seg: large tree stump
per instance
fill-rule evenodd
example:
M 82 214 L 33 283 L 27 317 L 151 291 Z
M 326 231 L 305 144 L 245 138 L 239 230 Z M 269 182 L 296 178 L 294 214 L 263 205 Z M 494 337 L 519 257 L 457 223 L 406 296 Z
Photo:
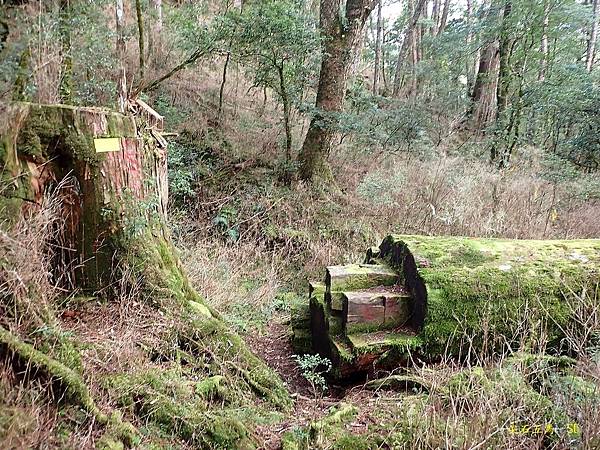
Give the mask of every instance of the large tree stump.
M 67 226 L 59 244 L 62 249 L 62 266 L 73 269 L 72 285 L 95 291 L 104 288 L 114 279 L 113 269 L 125 253 L 130 251 L 127 244 L 145 233 L 162 234 L 161 225 L 166 217 L 168 187 L 165 143 L 155 136 L 160 134 L 160 122 L 151 121 L 148 115 L 139 115 L 138 124 L 133 117 L 98 108 L 85 108 L 60 105 L 42 105 L 19 103 L 0 106 L 2 119 L 0 123 L 0 185 L 0 221 L 6 225 L 39 204 L 51 188 L 56 188 L 63 201 L 63 218 Z

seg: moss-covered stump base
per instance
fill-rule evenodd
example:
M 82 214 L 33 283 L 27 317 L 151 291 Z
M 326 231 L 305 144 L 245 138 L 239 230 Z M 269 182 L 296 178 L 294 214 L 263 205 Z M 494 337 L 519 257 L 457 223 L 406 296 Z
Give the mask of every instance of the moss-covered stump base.
M 26 220 L 43 207 L 42 199 L 55 192 L 56 186 L 71 180 L 73 189 L 58 198 L 61 219 L 69 226 L 64 249 L 74 250 L 65 261 L 51 261 L 57 268 L 78 267 L 64 291 L 85 290 L 100 301 L 70 303 L 72 317 L 86 313 L 86 303 L 93 309 L 82 323 L 83 330 L 74 327 L 73 332 L 64 332 L 68 315 L 61 314 L 62 303 L 48 299 L 34 327 L 23 323 L 23 314 L 0 315 L 0 372 L 6 360 L 10 377 L 25 373 L 28 379 L 42 378 L 51 385 L 56 398 L 45 398 L 46 405 L 57 410 L 56 417 L 69 439 L 78 434 L 95 437 L 85 445 L 116 450 L 132 445 L 141 448 L 224 448 L 248 449 L 261 447 L 253 430 L 258 424 L 281 419 L 292 403 L 282 379 L 251 352 L 239 335 L 232 332 L 191 286 L 168 234 L 166 223 L 166 150 L 156 128 L 142 117 L 125 115 L 102 109 L 20 103 L 1 109 L 8 113 L 0 121 L 0 179 L 8 185 L 0 194 L 0 228 L 10 236 L 13 219 Z M 21 298 L 11 293 L 0 295 L 0 311 L 30 311 L 24 307 L 13 307 Z M 61 416 L 63 403 L 79 411 L 80 422 Z M 129 322 L 131 312 L 144 311 L 133 327 Z M 100 302 L 121 310 L 117 315 L 101 309 Z M 0 270 L 13 270 L 4 263 L 4 254 L 0 255 Z M 15 393 L 22 387 L 12 384 L 6 388 Z M 0 411 L 6 405 L 0 390 Z M 46 301 L 38 295 L 31 303 Z M 294 323 L 309 328 L 308 321 Z

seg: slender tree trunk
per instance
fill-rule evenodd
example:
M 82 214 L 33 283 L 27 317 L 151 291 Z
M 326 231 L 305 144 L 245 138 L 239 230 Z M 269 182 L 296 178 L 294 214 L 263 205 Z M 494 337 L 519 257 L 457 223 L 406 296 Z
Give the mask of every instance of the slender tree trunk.
M 8 23 L 4 18 L 0 17 L 0 55 L 1 55 L 5 47 L 10 32 L 10 28 Z
M 229 50 L 227 53 L 225 62 L 223 67 L 222 78 L 219 91 L 219 100 L 218 117 L 220 118 L 222 114 L 223 108 L 224 95 L 224 91 L 227 79 L 227 71 L 231 56 L 231 52 Z
M 279 79 L 280 89 L 280 95 L 282 99 L 283 108 L 284 124 L 286 140 L 286 161 L 291 161 L 291 156 L 293 143 L 292 138 L 291 119 L 290 121 L 291 113 L 291 107 L 286 85 L 285 83 L 284 70 L 283 64 L 277 67 Z
M 411 49 L 411 79 L 408 94 L 410 97 L 414 97 L 416 95 L 417 85 L 417 75 L 416 71 L 419 58 L 419 48 L 420 26 L 414 26 L 411 31 L 411 37 L 410 41 Z M 411 13 L 414 14 L 416 10 L 416 6 L 414 0 L 409 0 L 410 7 L 411 9 Z
M 379 0 L 377 7 L 377 29 L 375 47 L 375 65 L 374 69 L 373 90 L 373 94 L 376 95 L 378 91 L 378 85 L 380 77 L 381 62 L 382 46 L 383 26 L 382 7 L 382 0 Z
M 219 99 L 218 116 L 220 120 L 223 110 L 224 94 L 224 90 L 226 85 L 227 79 L 228 66 L 230 62 L 231 58 L 231 52 L 232 51 L 228 50 L 223 68 L 222 77 L 221 83 L 219 91 Z M 233 6 L 237 10 L 241 11 L 242 5 L 242 0 L 235 0 Z M 229 50 L 232 46 L 232 41 L 229 41 Z
M 593 20 L 587 44 L 586 61 L 586 71 L 591 72 L 593 67 L 595 56 L 595 52 L 598 30 L 598 18 L 600 11 L 600 0 L 593 0 L 592 7 L 592 16 Z
M 68 104 L 73 104 L 73 66 L 72 53 L 71 36 L 69 20 L 71 15 L 70 0 L 60 0 L 59 27 L 59 31 L 61 43 L 62 63 L 62 70 L 59 88 L 59 95 L 61 103 Z
M 509 93 L 511 81 L 510 59 L 511 57 L 514 39 L 510 37 L 508 21 L 512 10 L 512 4 L 511 0 L 506 0 L 503 10 L 502 22 L 500 34 L 499 51 L 499 63 L 497 93 L 497 109 L 496 113 L 497 129 L 495 140 L 492 145 L 490 153 L 490 159 L 494 162 L 499 161 L 499 167 L 504 167 L 507 161 L 500 149 L 505 147 L 507 143 L 502 142 L 506 132 L 512 125 L 510 118 L 505 117 L 509 106 Z
M 381 70 L 382 78 L 384 95 L 388 96 L 388 82 L 386 62 L 388 53 L 385 50 L 385 43 L 386 41 L 385 36 L 385 32 L 383 37 L 382 44 L 382 49 Z M 383 28 L 385 29 L 385 22 Z
M 141 0 L 136 0 L 135 3 L 136 7 L 136 11 L 138 31 L 139 62 L 139 66 L 140 84 L 142 83 L 144 78 L 145 72 L 145 52 L 144 31 L 144 27 L 143 14 L 142 9 Z
M 440 0 L 433 0 L 432 13 L 431 20 L 432 18 L 432 25 L 430 29 L 430 34 L 433 35 L 437 35 L 439 20 Z
M 162 0 L 151 0 L 152 10 L 152 22 L 151 31 L 148 36 L 148 54 L 149 64 L 154 66 L 158 65 L 156 63 L 162 52 L 162 35 L 163 23 Z
M 540 44 L 540 50 L 541 56 L 539 72 L 538 77 L 538 81 L 544 81 L 546 76 L 548 61 L 548 29 L 549 21 L 550 5 L 549 0 L 545 0 L 544 7 L 544 11 L 542 27 L 542 36 Z
M 316 108 L 317 112 L 311 121 L 308 132 L 298 157 L 300 178 L 309 181 L 314 181 L 319 178 L 331 179 L 331 171 L 327 160 L 336 131 L 338 121 L 337 116 L 343 109 L 346 87 L 346 82 L 358 47 L 363 35 L 364 26 L 372 9 L 376 6 L 373 2 L 365 0 L 347 0 L 343 19 L 340 13 L 340 0 L 321 0 L 320 7 L 320 27 L 325 38 L 319 82 L 317 91 Z
M 445 0 L 444 5 L 439 24 L 436 35 L 437 35 L 441 34 L 444 30 L 446 26 L 449 13 L 450 5 L 450 0 Z
M 473 33 L 473 7 L 472 0 L 466 0 L 466 11 L 467 33 L 467 47 L 470 48 L 474 38 Z M 467 57 L 466 66 L 467 88 L 467 93 L 471 93 L 471 89 L 474 85 L 474 79 L 476 75 L 476 67 L 471 58 Z
M 510 58 L 513 39 L 510 37 L 507 23 L 512 10 L 512 4 L 510 0 L 507 0 L 503 9 L 502 26 L 499 47 L 499 66 L 497 92 L 497 116 L 500 120 L 503 112 L 507 109 L 509 102 L 509 90 L 511 74 L 510 71 Z
M 119 65 L 117 86 L 118 108 L 119 112 L 125 112 L 127 100 L 127 85 L 125 64 L 126 50 L 126 45 L 124 36 L 125 20 L 123 0 L 116 0 L 116 7 L 115 11 L 116 23 L 116 33 L 117 37 L 116 48 L 117 58 Z
M 419 19 L 423 9 L 426 4 L 426 0 L 418 0 L 416 8 L 412 10 L 412 14 L 408 24 L 407 25 L 404 34 L 404 38 L 401 47 L 400 47 L 397 60 L 393 86 L 393 96 L 397 98 L 400 93 L 403 75 L 402 75 L 405 58 L 411 44 L 412 37 L 412 33 Z

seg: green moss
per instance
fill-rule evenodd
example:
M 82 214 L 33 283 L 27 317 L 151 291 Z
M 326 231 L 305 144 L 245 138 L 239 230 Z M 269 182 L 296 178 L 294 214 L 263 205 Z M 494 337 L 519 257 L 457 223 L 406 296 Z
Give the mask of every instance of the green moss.
M 291 399 L 280 378 L 258 358 L 250 352 L 240 336 L 228 330 L 221 321 L 214 319 L 200 321 L 196 320 L 190 323 L 190 329 L 181 331 L 179 341 L 194 354 L 203 354 L 207 349 L 211 350 L 218 361 L 214 361 L 216 365 L 221 361 L 237 361 L 229 366 L 255 393 L 277 408 L 288 409 L 291 404 Z M 214 370 L 217 374 L 220 369 L 216 366 Z M 243 389 L 243 385 L 238 387 Z
M 69 335 L 60 331 L 53 327 L 45 327 L 38 330 L 36 334 L 41 337 L 40 342 L 39 349 L 50 357 L 57 360 L 77 373 L 83 373 L 83 365 L 80 352 L 76 344 L 70 339 Z
M 100 449 L 115 450 L 138 445 L 140 441 L 138 434 L 138 430 L 128 422 L 124 421 L 120 412 L 114 411 L 110 416 L 104 433 L 95 446 Z
M 220 375 L 216 375 L 200 381 L 196 384 L 195 389 L 195 393 L 203 398 L 207 399 L 222 398 L 226 397 L 226 389 L 223 385 L 224 376 Z
M 250 438 L 250 433 L 238 415 L 239 411 L 234 408 L 230 409 L 226 407 L 212 408 L 209 402 L 217 396 L 223 396 L 224 402 L 228 401 L 227 392 L 222 384 L 224 378 L 217 376 L 208 378 L 200 382 L 194 382 L 190 376 L 186 376 L 177 369 L 148 371 L 131 375 L 123 374 L 107 378 L 104 383 L 116 397 L 117 402 L 123 407 L 129 408 L 143 420 L 152 422 L 161 427 L 165 433 L 175 435 L 194 445 L 204 448 L 255 448 L 254 444 Z
M 0 327 L 0 353 L 10 355 L 17 358 L 20 362 L 30 366 L 39 371 L 60 385 L 64 391 L 67 399 L 79 405 L 95 417 L 101 423 L 107 423 L 108 417 L 99 410 L 90 394 L 86 384 L 80 375 L 60 362 L 51 358 L 45 354 L 37 350 L 32 346 L 22 341 L 3 327 Z
M 398 279 L 398 274 L 392 270 L 380 265 L 351 264 L 342 267 L 344 275 L 341 277 L 331 275 L 329 270 L 327 271 L 326 278 L 327 292 L 333 292 L 352 291 L 371 288 L 377 286 L 387 286 L 395 284 Z
M 23 203 L 23 199 L 16 197 L 6 197 L 0 194 L 0 226 L 3 228 L 10 228 L 11 225 L 15 223 L 20 216 Z
M 531 241 L 413 236 L 388 236 L 381 245 L 381 257 L 391 265 L 404 274 L 407 255 L 413 255 L 427 291 L 426 317 L 422 335 L 425 345 L 424 351 L 432 356 L 446 352 L 456 355 L 460 353 L 462 342 L 465 338 L 478 349 L 486 347 L 492 352 L 506 347 L 506 337 L 514 338 L 517 329 L 528 337 L 530 346 L 535 346 L 540 337 L 536 336 L 535 331 L 540 323 L 545 323 L 550 348 L 557 348 L 563 336 L 563 329 L 570 320 L 571 311 L 564 293 L 571 289 L 575 292 L 600 280 L 600 240 L 545 241 Z M 520 339 L 515 339 L 514 345 L 520 344 Z
M 284 433 L 281 446 L 282 450 L 304 450 L 308 449 L 309 442 L 309 438 L 308 434 L 305 430 L 299 429 L 295 429 L 295 430 Z
M 343 296 L 344 298 L 343 292 L 339 291 L 331 291 L 333 292 L 328 292 L 326 296 L 327 302 L 331 309 L 338 311 L 342 311 L 343 309 Z
M 420 349 L 423 344 L 422 338 L 418 336 L 407 335 L 399 333 L 387 332 L 382 332 L 376 334 L 366 333 L 349 335 L 348 338 L 352 344 L 353 351 L 357 354 L 382 354 L 389 351 L 397 352 L 396 356 L 407 354 L 412 351 L 416 351 Z
M 292 306 L 290 313 L 290 320 L 291 326 L 293 330 L 302 329 L 309 329 L 310 325 L 310 308 L 308 302 L 306 299 L 303 303 L 299 303 Z
M 296 429 L 290 432 L 285 433 L 282 440 L 282 450 L 307 450 L 315 448 L 332 448 L 348 450 L 356 448 L 369 448 L 360 446 L 366 442 L 362 437 L 353 436 L 345 430 L 345 425 L 356 416 L 358 409 L 350 404 L 342 403 L 332 407 L 327 415 L 321 419 L 313 422 L 305 429 Z
M 344 434 L 336 439 L 333 445 L 332 450 L 367 450 L 372 448 L 367 438 L 361 436 L 348 434 Z

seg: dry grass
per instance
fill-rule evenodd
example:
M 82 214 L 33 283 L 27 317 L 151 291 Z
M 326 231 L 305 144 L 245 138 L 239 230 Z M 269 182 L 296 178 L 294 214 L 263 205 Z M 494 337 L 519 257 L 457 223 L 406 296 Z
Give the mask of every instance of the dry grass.
M 0 247 L 2 251 L 0 270 L 0 316 L 11 321 L 10 326 L 26 329 L 32 326 L 39 326 L 51 320 L 55 301 L 61 293 L 58 280 L 61 268 L 51 266 L 59 242 L 56 238 L 64 227 L 64 217 L 61 217 L 62 201 L 59 195 L 54 195 L 69 184 L 69 180 L 65 179 L 54 192 L 47 193 L 40 205 L 35 205 L 29 213 L 22 216 L 7 230 L 0 228 Z
M 47 449 L 52 443 L 57 420 L 57 410 L 49 404 L 46 392 L 47 387 L 39 384 L 29 385 L 22 385 L 16 380 L 14 372 L 7 362 L 1 360 L 0 365 L 0 441 L 4 449 L 35 448 L 45 444 Z
M 354 160 L 333 160 L 339 191 L 327 193 L 316 192 L 300 183 L 289 190 L 278 183 L 274 169 L 266 168 L 276 155 L 261 152 L 245 156 L 259 162 L 237 172 L 228 167 L 214 169 L 219 175 L 218 181 L 207 179 L 193 205 L 193 216 L 186 216 L 180 224 L 184 261 L 195 283 L 218 309 L 228 309 L 236 298 L 245 301 L 248 296 L 235 287 L 249 278 L 264 280 L 266 289 L 272 293 L 278 286 L 286 288 L 302 286 L 307 278 L 321 278 L 323 266 L 361 260 L 365 249 L 378 243 L 389 233 L 517 238 L 522 239 L 583 238 L 600 236 L 600 199 L 588 198 L 582 186 L 590 185 L 600 191 L 600 180 L 592 175 L 555 184 L 536 175 L 536 168 L 523 165 L 501 172 L 480 161 L 456 157 L 442 157 L 424 161 L 407 157 L 388 157 L 378 161 L 354 155 Z M 239 233 L 239 239 L 235 244 L 223 238 L 213 221 L 224 210 L 234 210 L 229 225 Z

